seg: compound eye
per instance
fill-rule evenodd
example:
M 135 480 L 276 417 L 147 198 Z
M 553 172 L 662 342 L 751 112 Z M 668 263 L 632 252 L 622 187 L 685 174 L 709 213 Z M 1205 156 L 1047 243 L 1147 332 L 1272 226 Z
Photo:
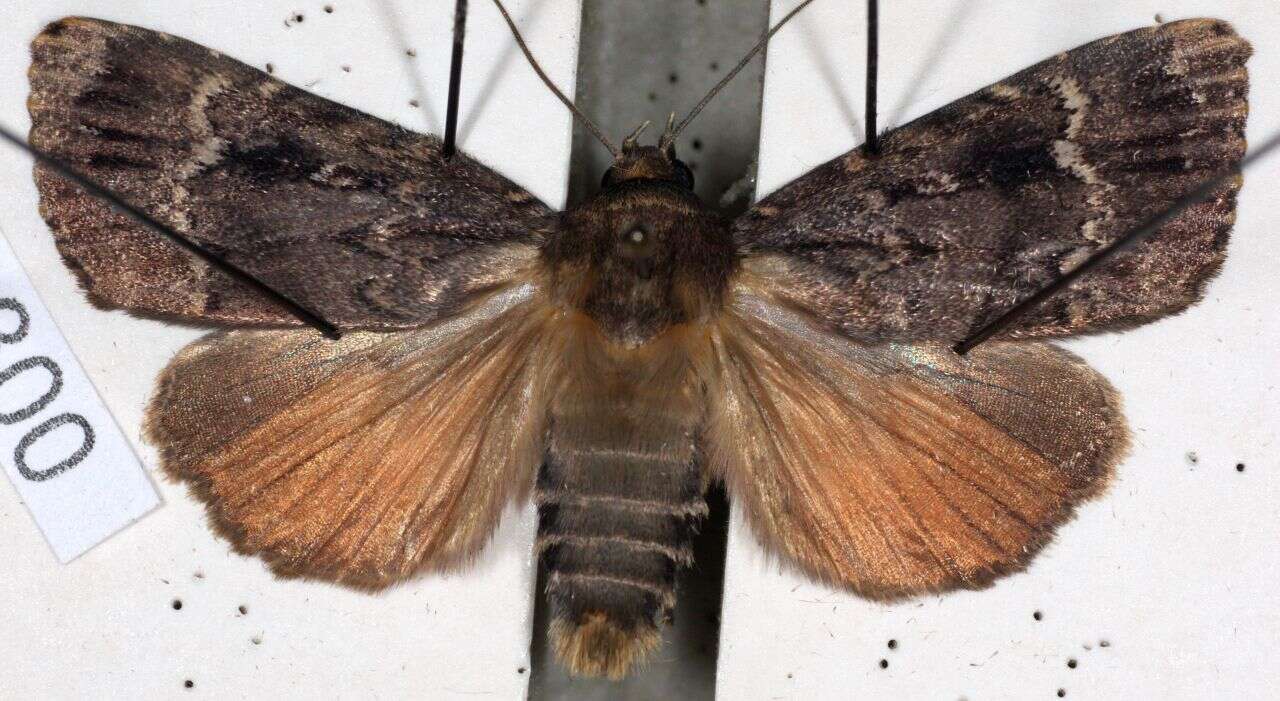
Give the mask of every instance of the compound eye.
M 692 171 L 683 161 L 674 161 L 676 172 L 676 180 L 686 189 L 692 191 L 695 183 Z

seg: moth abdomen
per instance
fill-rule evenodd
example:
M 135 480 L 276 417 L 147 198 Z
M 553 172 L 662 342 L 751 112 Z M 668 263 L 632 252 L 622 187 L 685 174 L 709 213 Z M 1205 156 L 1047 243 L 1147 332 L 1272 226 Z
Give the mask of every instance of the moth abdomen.
M 700 468 L 689 458 L 632 455 L 622 459 L 602 457 L 600 453 L 582 453 L 562 446 L 549 451 L 538 481 L 539 521 L 538 548 L 548 573 L 546 592 L 551 606 L 553 640 L 559 655 L 574 674 L 621 678 L 633 663 L 658 645 L 660 624 L 669 622 L 675 602 L 675 576 L 678 568 L 692 564 L 690 539 L 706 509 Z M 646 487 L 637 490 L 636 480 L 650 474 Z M 618 479 L 618 473 L 629 468 L 635 477 Z
M 550 412 L 546 451 L 534 494 L 539 507 L 538 551 L 547 572 L 546 589 L 550 610 L 552 643 L 563 663 L 574 675 L 620 677 L 658 645 L 661 625 L 670 621 L 675 603 L 675 581 L 677 570 L 692 563 L 691 538 L 707 509 L 704 497 L 706 482 L 694 441 L 703 420 L 703 406 L 688 364 L 671 343 L 647 351 L 620 352 L 593 331 L 569 346 L 585 353 L 566 355 L 564 377 L 557 385 Z

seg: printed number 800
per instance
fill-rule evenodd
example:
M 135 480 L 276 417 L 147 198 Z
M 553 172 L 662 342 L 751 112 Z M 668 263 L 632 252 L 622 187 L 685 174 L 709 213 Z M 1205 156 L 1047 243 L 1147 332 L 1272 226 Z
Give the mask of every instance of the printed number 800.
M 45 481 L 74 467 L 85 459 L 94 447 L 94 430 L 83 416 L 73 413 L 62 413 L 46 420 L 27 431 L 14 450 L 13 459 L 20 474 L 26 479 L 33 481 Z M 56 362 L 45 356 L 32 356 L 17 362 L 0 371 L 0 397 L 6 383 L 28 370 L 43 368 L 51 375 L 51 382 L 48 390 L 18 410 L 10 412 L 0 412 L 0 425 L 14 425 L 36 416 L 56 398 L 63 386 L 63 372 Z M 62 425 L 75 425 L 81 429 L 82 437 L 80 447 L 66 459 L 44 469 L 32 469 L 27 462 L 27 452 L 41 438 Z M 30 316 L 24 306 L 15 298 L 0 298 L 0 310 L 9 310 L 17 315 L 18 326 L 12 331 L 0 330 L 0 344 L 18 344 L 27 336 L 30 326 Z

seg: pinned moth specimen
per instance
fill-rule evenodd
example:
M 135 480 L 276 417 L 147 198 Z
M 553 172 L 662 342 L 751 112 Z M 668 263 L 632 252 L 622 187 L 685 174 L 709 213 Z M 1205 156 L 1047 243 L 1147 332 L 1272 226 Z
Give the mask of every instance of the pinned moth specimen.
M 723 482 L 766 548 L 816 579 L 880 600 L 980 586 L 1024 567 L 1080 502 L 1102 492 L 1128 441 L 1118 397 L 1106 379 L 1047 339 L 1130 328 L 1177 312 L 1196 302 L 1224 260 L 1239 178 L 963 356 L 951 344 L 1075 267 L 1206 179 L 1239 165 L 1245 150 L 1248 45 L 1220 20 L 1189 20 L 1118 34 L 1061 54 L 884 135 L 875 154 L 855 149 L 800 177 L 731 221 L 697 199 L 672 125 L 654 146 L 626 139 L 595 197 L 561 213 L 462 152 L 445 159 L 440 142 L 320 98 L 206 48 L 147 29 L 71 17 L 51 25 L 33 42 L 30 142 L 338 327 L 343 336 L 331 339 L 41 165 L 36 170 L 43 215 L 90 298 L 101 306 L 227 327 L 183 349 L 160 378 L 145 424 L 169 474 L 188 483 L 236 551 L 262 557 L 275 572 L 377 591 L 417 574 L 463 565 L 484 546 L 506 504 L 532 498 L 538 504 L 538 550 L 547 570 L 553 644 L 572 673 L 621 677 L 658 644 L 711 482 Z

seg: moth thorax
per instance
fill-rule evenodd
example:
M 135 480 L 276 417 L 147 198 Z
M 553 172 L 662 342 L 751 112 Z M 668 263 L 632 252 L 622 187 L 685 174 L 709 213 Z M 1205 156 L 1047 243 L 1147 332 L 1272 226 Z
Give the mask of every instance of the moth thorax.
M 676 325 L 706 320 L 719 311 L 735 257 L 726 221 L 708 209 L 690 192 L 665 181 L 635 179 L 607 188 L 589 201 L 565 213 L 560 226 L 542 251 L 550 272 L 552 293 L 560 305 L 586 315 L 612 340 L 632 346 L 649 341 Z

